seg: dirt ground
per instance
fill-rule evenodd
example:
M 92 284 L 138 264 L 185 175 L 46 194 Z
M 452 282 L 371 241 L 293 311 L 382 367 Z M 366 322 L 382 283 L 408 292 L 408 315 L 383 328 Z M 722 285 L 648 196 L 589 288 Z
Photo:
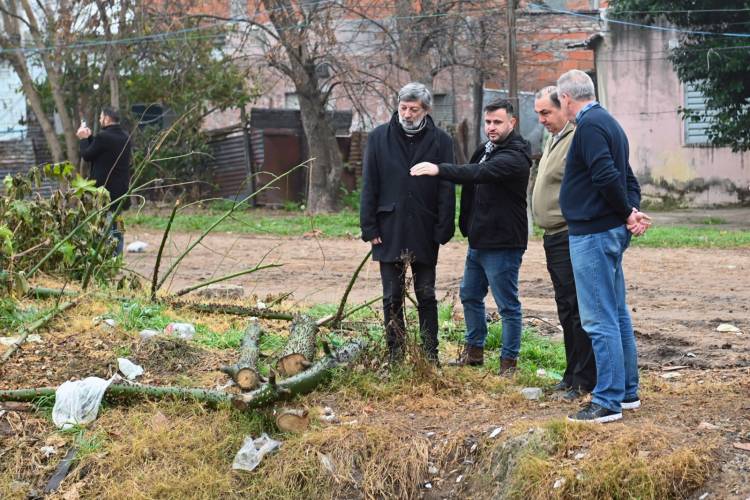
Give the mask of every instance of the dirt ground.
M 749 500 L 750 494 L 750 452 L 743 449 L 750 440 L 750 248 L 726 250 L 630 248 L 625 257 L 626 279 L 640 354 L 643 408 L 626 414 L 623 421 L 585 434 L 570 452 L 553 460 L 593 466 L 602 449 L 631 443 L 630 468 L 679 463 L 685 453 L 696 453 L 712 465 L 697 489 L 677 490 L 676 498 Z M 360 444 L 345 440 L 360 435 L 398 436 L 390 451 L 396 459 L 416 448 L 427 457 L 410 475 L 420 484 L 431 483 L 431 492 L 419 485 L 417 498 L 487 498 L 492 495 L 472 482 L 482 475 L 481 456 L 512 434 L 560 420 L 579 405 L 545 395 L 539 402 L 522 399 L 517 383 L 483 370 L 446 368 L 431 379 L 418 377 L 387 394 L 388 371 L 377 371 L 384 378 L 360 394 L 349 388 L 313 393 L 300 401 L 314 413 L 330 406 L 342 420 L 336 425 L 317 424 L 301 438 L 285 437 L 285 448 L 261 467 L 277 472 L 282 484 L 287 470 L 299 457 L 284 452 L 304 445 L 313 450 L 314 474 L 325 474 L 316 457 L 335 455 L 336 445 L 356 453 Z M 230 462 L 242 439 L 235 414 L 205 411 L 195 404 L 147 403 L 105 408 L 89 432 L 104 438 L 107 447 L 76 464 L 60 490 L 59 498 L 253 498 L 253 476 L 232 474 Z M 143 344 L 136 333 L 92 324 L 91 317 L 105 313 L 107 302 L 93 301 L 90 306 L 78 308 L 43 332 L 43 342 L 25 344 L 0 370 L 0 389 L 57 385 L 72 377 L 111 375 L 117 353 L 126 352 L 146 369 L 143 383 L 213 387 L 226 383 L 226 377 L 215 368 L 234 359 L 232 350 L 204 349 L 190 343 Z M 358 240 L 253 236 L 224 234 L 211 235 L 184 261 L 170 287 L 174 290 L 263 262 L 285 264 L 232 281 L 245 285 L 248 305 L 289 291 L 300 306 L 338 301 L 351 274 L 369 248 Z M 0 497 L 23 498 L 41 489 L 54 472 L 63 454 L 44 456 L 43 446 L 70 447 L 74 437 L 57 433 L 47 417 L 25 410 L 14 410 L 0 403 Z M 545 334 L 559 337 L 553 297 L 540 240 L 531 240 L 521 271 L 521 297 L 526 319 Z M 456 297 L 463 267 L 466 243 L 454 242 L 442 248 L 438 270 L 439 298 L 460 303 Z M 128 233 L 128 241 L 139 239 L 150 244 L 145 254 L 127 255 L 127 266 L 150 277 L 159 241 L 157 232 L 133 229 Z M 734 227 L 749 227 L 749 211 L 696 213 L 657 216 L 657 223 L 700 223 L 706 217 L 721 217 Z M 377 264 L 367 264 L 351 295 L 350 303 L 360 303 L 381 294 Z M 201 321 L 221 331 L 235 319 L 221 314 L 199 315 L 185 312 L 184 321 Z M 555 491 L 558 471 L 537 480 L 546 486 L 550 498 L 571 498 L 563 490 Z M 178 234 L 167 255 L 176 255 L 196 235 Z M 737 326 L 742 334 L 716 331 L 721 322 Z M 266 327 L 281 331 L 287 327 L 284 322 L 267 322 Z M 384 457 L 374 456 L 369 465 L 382 467 Z M 491 430 L 504 428 L 499 438 L 489 438 Z M 439 470 L 428 474 L 426 459 Z M 593 497 L 613 496 L 610 491 Z
M 631 248 L 626 253 L 624 262 L 629 303 L 640 349 L 641 365 L 652 368 L 668 364 L 686 365 L 697 368 L 750 366 L 750 248 L 732 249 L 667 249 Z M 293 292 L 293 299 L 301 304 L 338 303 L 352 273 L 370 247 L 362 241 L 351 239 L 324 239 L 309 237 L 277 237 L 220 233 L 208 236 L 182 263 L 170 288 L 175 290 L 255 265 L 260 262 L 284 264 L 279 268 L 267 269 L 232 281 L 245 287 L 247 295 L 260 297 Z M 547 271 L 541 240 L 531 240 L 520 271 L 520 295 L 526 319 L 536 318 L 540 325 L 558 324 L 550 279 Z M 438 297 L 456 301 L 463 269 L 466 242 L 452 242 L 441 248 L 438 266 Z M 654 214 L 655 224 L 697 224 L 709 217 L 717 217 L 727 222 L 722 228 L 750 228 L 750 209 L 728 209 L 724 210 L 689 210 Z M 127 254 L 127 266 L 145 275 L 151 275 L 160 237 L 157 232 L 135 229 L 128 233 L 128 242 L 136 239 L 149 243 L 146 254 Z M 360 303 L 380 295 L 380 283 L 377 263 L 370 262 L 363 271 L 350 297 L 350 303 Z M 176 234 L 168 255 L 178 254 L 196 235 Z M 723 323 L 729 323 L 742 330 L 742 335 L 718 332 L 717 327 Z

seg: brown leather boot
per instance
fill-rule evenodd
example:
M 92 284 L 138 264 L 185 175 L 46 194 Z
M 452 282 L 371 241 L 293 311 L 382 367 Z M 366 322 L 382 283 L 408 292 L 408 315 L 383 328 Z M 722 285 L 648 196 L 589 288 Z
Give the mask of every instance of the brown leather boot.
M 477 347 L 469 345 L 465 345 L 457 360 L 449 363 L 450 366 L 479 366 L 483 365 L 484 358 L 483 360 L 484 347 Z
M 501 364 L 499 372 L 500 375 L 511 375 L 515 372 L 517 364 L 517 360 L 509 358 L 501 358 Z

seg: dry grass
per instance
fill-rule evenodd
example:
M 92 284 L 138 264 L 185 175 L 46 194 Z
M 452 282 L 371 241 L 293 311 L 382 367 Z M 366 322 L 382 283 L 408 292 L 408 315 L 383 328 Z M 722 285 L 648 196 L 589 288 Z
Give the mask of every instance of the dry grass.
M 620 424 L 604 426 L 574 424 L 562 421 L 550 421 L 542 427 L 523 432 L 487 450 L 478 475 L 472 485 L 474 491 L 484 491 L 480 498 L 541 499 L 595 498 L 600 499 L 636 498 L 653 499 L 684 498 L 704 483 L 712 470 L 717 444 L 709 439 L 689 439 L 682 433 L 648 424 L 635 428 Z

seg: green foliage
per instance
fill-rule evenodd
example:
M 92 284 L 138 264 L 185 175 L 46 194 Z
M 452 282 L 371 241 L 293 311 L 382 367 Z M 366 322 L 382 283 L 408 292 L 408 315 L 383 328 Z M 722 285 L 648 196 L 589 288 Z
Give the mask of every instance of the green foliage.
M 86 267 L 95 266 L 98 278 L 105 281 L 112 279 L 120 269 L 121 261 L 113 257 L 115 243 L 109 236 L 106 206 L 109 202 L 109 195 L 105 189 L 95 187 L 93 183 L 80 177 L 69 163 L 45 165 L 43 169 L 33 167 L 27 172 L 4 178 L 5 193 L 0 198 L 0 259 L 0 269 L 8 270 L 15 279 L 41 262 L 44 256 L 49 256 L 38 269 L 44 272 L 67 278 L 80 279 Z M 56 181 L 59 186 L 47 197 L 43 197 L 33 189 L 40 187 L 44 178 Z M 98 242 L 103 238 L 107 239 L 97 253 Z
M 685 247 L 702 248 L 733 248 L 750 247 L 750 231 L 742 230 L 726 230 L 710 227 L 692 227 L 672 226 L 666 227 L 656 226 L 649 229 L 647 234 L 631 239 L 631 246 L 657 248 L 681 248 Z
M 128 331 L 139 331 L 143 329 L 147 329 L 162 330 L 172 320 L 163 313 L 163 306 L 149 303 L 144 304 L 140 302 L 134 301 L 132 302 L 124 302 L 110 308 L 106 316 L 116 321 L 118 326 Z
M 0 330 L 5 331 L 12 331 L 17 329 L 34 321 L 42 315 L 36 308 L 31 308 L 27 310 L 22 309 L 16 301 L 8 295 L 0 297 Z
M 748 38 L 687 33 L 682 33 L 678 47 L 671 52 L 670 59 L 681 81 L 691 83 L 707 97 L 706 107 L 716 112 L 713 123 L 707 132 L 712 145 L 731 146 L 734 151 L 745 151 L 750 149 L 750 107 L 750 72 L 750 52 L 747 48 Z M 664 21 L 683 30 L 719 33 L 750 33 L 750 11 L 746 0 L 704 0 L 700 1 L 668 0 L 611 0 L 610 5 L 614 17 L 634 22 L 649 23 Z M 702 119 L 700 114 L 683 110 L 687 119 Z
M 346 211 L 331 214 L 305 215 L 294 215 L 284 212 L 274 212 L 249 210 L 237 213 L 217 226 L 216 230 L 248 234 L 299 235 L 316 230 L 320 231 L 320 237 L 347 237 L 358 236 L 360 232 L 358 213 Z M 202 231 L 216 220 L 223 211 L 208 210 L 204 212 L 190 213 L 181 213 L 176 216 L 172 226 L 172 231 Z M 126 216 L 126 223 L 161 230 L 165 228 L 168 220 L 163 214 L 129 213 Z

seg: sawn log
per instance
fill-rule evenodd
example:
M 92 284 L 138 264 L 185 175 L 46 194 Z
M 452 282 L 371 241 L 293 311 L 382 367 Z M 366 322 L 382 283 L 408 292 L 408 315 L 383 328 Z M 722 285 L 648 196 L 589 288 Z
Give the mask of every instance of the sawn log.
M 257 363 L 259 356 L 259 341 L 261 334 L 261 329 L 260 324 L 257 318 L 251 318 L 245 332 L 240 349 L 240 354 L 238 362 L 232 365 L 223 365 L 220 370 L 230 376 L 235 383 L 244 391 L 252 390 L 260 385 L 261 381 L 261 377 L 257 370 Z

